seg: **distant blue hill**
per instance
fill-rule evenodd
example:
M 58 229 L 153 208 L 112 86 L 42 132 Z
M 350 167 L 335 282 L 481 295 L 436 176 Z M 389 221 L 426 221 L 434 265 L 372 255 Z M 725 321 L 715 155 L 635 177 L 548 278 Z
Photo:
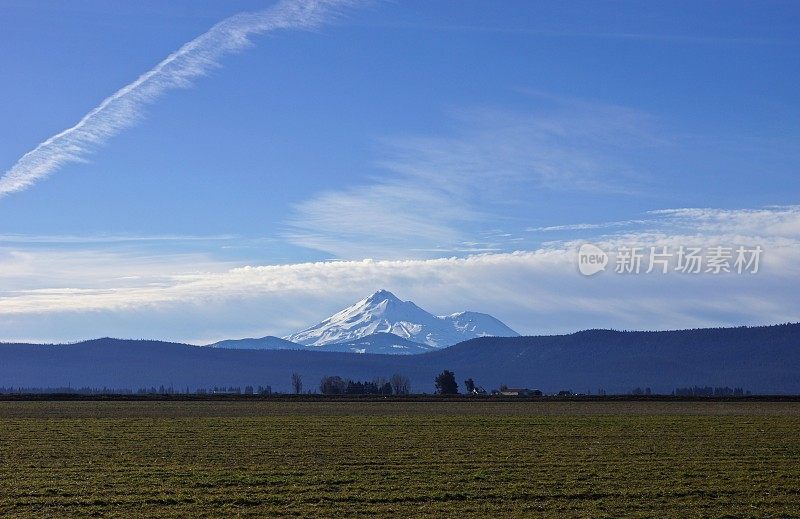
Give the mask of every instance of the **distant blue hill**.
M 626 392 L 636 387 L 649 387 L 658 392 L 670 392 L 673 388 L 697 385 L 743 387 L 757 393 L 800 393 L 800 323 L 769 326 L 651 332 L 629 332 L 590 330 L 567 335 L 524 337 L 486 337 L 469 340 L 447 348 L 417 355 L 384 355 L 285 350 L 222 349 L 155 341 L 100 339 L 64 345 L 0 344 L 0 386 L 92 387 L 131 388 L 171 385 L 178 389 L 218 386 L 271 385 L 275 391 L 289 391 L 291 372 L 302 374 L 306 388 L 315 390 L 321 377 L 332 374 L 361 380 L 400 373 L 410 378 L 413 391 L 432 392 L 434 376 L 446 368 L 455 372 L 460 385 L 469 376 L 486 389 L 504 385 L 537 388 L 549 393 L 557 390 Z
M 249 338 L 225 340 L 216 342 L 207 347 L 229 349 L 242 349 L 265 350 L 305 349 L 302 345 L 288 340 L 273 336 L 267 336 L 259 338 Z
M 436 349 L 428 345 L 415 342 L 390 333 L 378 332 L 357 339 L 335 343 L 331 343 L 319 346 L 304 345 L 273 336 L 220 341 L 209 345 L 214 348 L 268 350 L 295 350 L 382 354 L 398 354 L 402 355 L 424 353 Z

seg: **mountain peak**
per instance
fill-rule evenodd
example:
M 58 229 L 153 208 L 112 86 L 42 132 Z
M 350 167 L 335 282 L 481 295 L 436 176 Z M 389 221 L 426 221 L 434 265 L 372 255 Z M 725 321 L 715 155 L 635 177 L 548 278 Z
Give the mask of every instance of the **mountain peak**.
M 379 289 L 366 298 L 365 300 L 371 302 L 381 302 L 387 300 L 395 302 L 400 302 L 401 300 L 391 292 L 387 290 L 383 289 Z
M 484 336 L 517 336 L 518 334 L 498 320 L 488 315 L 474 312 L 463 312 L 446 316 L 436 316 L 424 310 L 411 301 L 403 301 L 387 290 L 381 288 L 369 296 L 335 314 L 316 325 L 284 338 L 306 346 L 322 347 L 326 345 L 353 341 L 376 333 L 390 333 L 407 340 L 434 347 L 444 347 L 472 338 Z

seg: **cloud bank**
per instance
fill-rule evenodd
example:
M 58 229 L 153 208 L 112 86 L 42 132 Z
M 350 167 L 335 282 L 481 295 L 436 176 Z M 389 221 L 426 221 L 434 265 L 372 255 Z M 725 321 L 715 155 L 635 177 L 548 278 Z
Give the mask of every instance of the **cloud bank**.
M 194 79 L 203 75 L 225 55 L 238 51 L 249 45 L 249 37 L 271 31 L 283 29 L 305 29 L 317 27 L 330 19 L 336 7 L 352 2 L 341 0 L 284 0 L 268 9 L 253 13 L 243 13 L 232 16 L 215 25 L 205 33 L 184 45 L 153 68 L 103 101 L 86 115 L 75 125 L 49 138 L 21 157 L 0 179 L 0 197 L 25 189 L 54 172 L 67 163 L 84 161 L 93 150 L 136 122 L 140 117 L 143 108 L 170 90 L 189 87 Z
M 6 339 L 64 340 L 106 335 L 162 338 L 200 342 L 230 337 L 280 335 L 303 328 L 382 286 L 439 314 L 466 309 L 491 313 L 522 333 L 559 333 L 594 327 L 640 329 L 655 329 L 770 323 L 800 320 L 800 303 L 795 296 L 800 285 L 800 207 L 792 206 L 751 210 L 677 209 L 660 211 L 652 216 L 662 221 L 662 228 L 591 236 L 590 241 L 610 251 L 619 246 L 712 246 L 761 245 L 765 250 L 758 274 L 659 274 L 622 275 L 609 271 L 587 279 L 578 273 L 575 251 L 587 238 L 555 241 L 533 250 L 426 259 L 329 261 L 279 265 L 244 265 L 216 260 L 204 255 L 140 255 L 92 250 L 78 251 L 0 250 L 0 326 Z M 73 321 L 75 333 L 66 331 Z

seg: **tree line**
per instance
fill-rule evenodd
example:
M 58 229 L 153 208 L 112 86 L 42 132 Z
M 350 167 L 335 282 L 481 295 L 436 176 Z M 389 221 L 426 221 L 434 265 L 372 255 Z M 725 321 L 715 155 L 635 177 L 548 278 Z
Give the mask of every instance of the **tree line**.
M 40 394 L 44 395 L 52 394 L 97 395 L 183 395 L 205 395 L 224 394 L 247 395 L 273 395 L 271 385 L 261 385 L 257 386 L 247 385 L 243 387 L 239 386 L 222 386 L 204 387 L 192 389 L 188 387 L 178 388 L 171 386 L 160 385 L 160 386 L 141 387 L 137 389 L 125 388 L 93 387 L 73 387 L 69 386 L 53 387 L 6 387 L 0 386 L 0 394 Z
M 409 378 L 397 372 L 388 379 L 381 377 L 374 378 L 370 381 L 359 381 L 337 376 L 326 376 L 321 379 L 318 388 L 320 393 L 326 395 L 411 395 L 411 386 Z M 435 378 L 436 393 L 446 395 L 458 394 L 458 384 L 452 371 L 445 370 Z M 303 382 L 302 377 L 299 373 L 293 372 L 291 378 L 292 391 L 296 394 L 303 394 Z M 477 388 L 472 378 L 465 380 L 465 384 L 468 393 L 473 393 Z
M 319 386 L 320 393 L 328 395 L 408 395 L 411 391 L 410 380 L 402 374 L 394 374 L 388 379 L 381 377 L 377 377 L 370 381 L 357 381 L 349 379 L 345 379 L 339 376 L 326 376 L 321 379 Z M 298 395 L 300 391 L 295 391 Z
M 736 387 L 732 388 L 728 387 L 715 387 L 707 386 L 703 387 L 697 386 L 685 387 L 677 388 L 673 391 L 673 395 L 678 396 L 749 396 L 751 392 L 740 387 Z

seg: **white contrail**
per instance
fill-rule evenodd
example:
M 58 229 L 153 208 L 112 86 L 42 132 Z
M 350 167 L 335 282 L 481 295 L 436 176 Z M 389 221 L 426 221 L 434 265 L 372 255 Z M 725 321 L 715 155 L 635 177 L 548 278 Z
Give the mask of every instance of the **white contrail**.
M 317 27 L 327 20 L 333 7 L 352 2 L 345 0 L 283 0 L 270 8 L 259 12 L 238 14 L 221 21 L 205 33 L 184 45 L 153 68 L 106 99 L 82 118 L 77 124 L 49 138 L 21 157 L 0 179 L 0 197 L 24 189 L 53 172 L 66 163 L 82 161 L 93 149 L 135 122 L 144 106 L 153 101 L 168 90 L 189 87 L 193 79 L 202 75 L 224 55 L 241 49 L 249 44 L 248 36 L 279 29 Z

